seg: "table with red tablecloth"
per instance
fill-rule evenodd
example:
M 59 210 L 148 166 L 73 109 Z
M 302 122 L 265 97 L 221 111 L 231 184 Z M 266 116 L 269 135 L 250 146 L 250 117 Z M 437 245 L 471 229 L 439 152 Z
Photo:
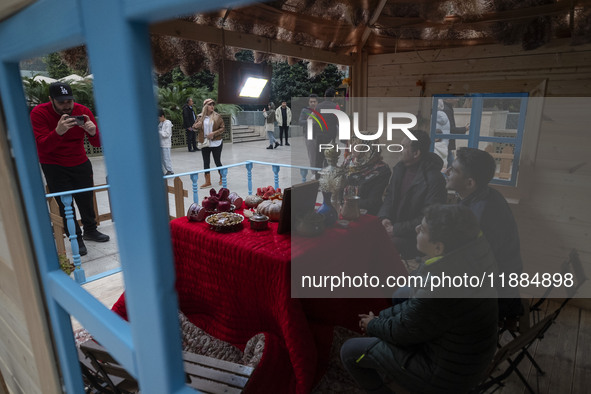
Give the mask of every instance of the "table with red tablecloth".
M 360 258 L 372 260 L 380 259 L 391 264 L 393 274 L 405 275 L 406 271 L 395 249 L 375 216 L 362 216 L 357 222 L 351 222 L 348 229 L 330 228 L 318 238 L 293 238 L 288 234 L 277 234 L 277 223 L 271 223 L 267 231 L 250 230 L 247 218 L 244 222 L 244 230 L 232 233 L 219 233 L 212 231 L 206 223 L 190 222 L 185 216 L 170 222 L 176 270 L 176 285 L 180 308 L 190 321 L 210 334 L 243 350 L 247 341 L 258 333 L 265 333 L 265 348 L 262 359 L 253 374 L 248 386 L 248 393 L 308 393 L 326 370 L 332 338 L 332 328 L 337 325 L 357 330 L 359 313 L 376 312 L 388 306 L 387 298 L 345 298 L 335 299 L 291 298 L 291 270 L 292 256 L 302 261 L 315 261 L 331 249 L 334 261 L 360 253 Z M 123 296 L 112 309 L 125 315 Z M 327 250 L 326 245 L 340 245 Z

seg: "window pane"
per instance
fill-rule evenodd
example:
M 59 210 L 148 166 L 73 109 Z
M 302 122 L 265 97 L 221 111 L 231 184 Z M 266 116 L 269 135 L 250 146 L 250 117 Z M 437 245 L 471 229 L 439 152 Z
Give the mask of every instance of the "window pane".
M 489 152 L 495 159 L 496 165 L 497 165 L 494 179 L 507 181 L 511 179 L 513 167 L 515 146 L 515 144 L 490 142 L 480 142 L 478 148 Z
M 521 109 L 521 98 L 496 98 L 485 98 L 483 101 L 483 108 L 481 122 L 481 131 L 480 136 L 516 138 L 519 118 L 519 113 Z

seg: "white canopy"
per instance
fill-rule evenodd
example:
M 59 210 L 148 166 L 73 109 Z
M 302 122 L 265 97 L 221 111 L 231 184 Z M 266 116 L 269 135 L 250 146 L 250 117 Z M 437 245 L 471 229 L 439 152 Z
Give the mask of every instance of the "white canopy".
M 40 75 L 36 75 L 33 79 L 34 81 L 39 82 L 45 82 L 49 84 L 54 83 L 52 82 L 57 82 L 57 80 L 52 78 Z
M 59 79 L 60 82 L 77 82 L 82 81 L 85 79 L 79 75 L 75 74 L 70 74 L 72 75 L 69 75 Z

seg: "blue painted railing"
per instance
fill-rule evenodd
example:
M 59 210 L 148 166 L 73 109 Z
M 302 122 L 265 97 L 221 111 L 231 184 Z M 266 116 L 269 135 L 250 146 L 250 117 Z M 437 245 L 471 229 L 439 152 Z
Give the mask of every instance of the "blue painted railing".
M 78 193 L 94 191 L 106 190 L 110 187 L 108 185 L 101 186 L 54 193 L 46 194 L 46 198 L 59 198 L 63 204 L 66 218 L 66 221 L 73 258 L 73 263 L 75 267 L 74 272 L 74 279 L 79 283 L 84 283 L 88 282 L 85 276 L 84 270 L 81 266 L 81 260 L 79 252 L 79 246 L 76 233 L 74 212 L 72 204 L 73 200 L 73 195 Z
M 215 171 L 220 171 L 222 179 L 222 186 L 227 188 L 227 177 L 229 168 L 245 166 L 247 172 L 248 188 L 248 195 L 253 194 L 252 179 L 252 172 L 254 164 L 271 166 L 274 176 L 274 185 L 275 189 L 279 188 L 279 174 L 281 167 L 300 169 L 301 182 L 306 182 L 307 176 L 309 171 L 318 171 L 320 168 L 256 161 L 249 160 L 244 162 L 218 167 L 164 176 L 164 179 L 186 176 L 190 176 L 192 184 L 193 202 L 198 203 L 200 200 L 198 194 L 199 187 L 198 182 L 199 174 Z M 109 185 L 100 186 L 56 193 L 45 194 L 47 198 L 55 197 L 60 199 L 64 205 L 67 225 L 75 269 L 73 273 L 75 281 L 80 284 L 84 284 L 120 272 L 121 268 L 114 269 L 86 278 L 84 270 L 81 265 L 81 259 L 74 222 L 75 218 L 72 203 L 74 194 L 85 192 L 105 190 L 109 189 Z

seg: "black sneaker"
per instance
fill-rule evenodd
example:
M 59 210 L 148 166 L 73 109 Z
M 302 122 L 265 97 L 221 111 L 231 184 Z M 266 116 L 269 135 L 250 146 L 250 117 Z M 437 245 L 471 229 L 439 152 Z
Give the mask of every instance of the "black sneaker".
M 287 141 L 285 144 L 286 146 L 290 146 L 290 145 Z
M 277 142 L 275 142 L 275 148 L 274 146 L 275 149 L 279 146 L 281 145 Z
M 81 256 L 87 255 L 87 249 L 83 241 L 81 236 L 78 236 L 77 239 L 79 250 L 80 257 Z
M 83 238 L 84 240 L 88 240 L 96 242 L 105 242 L 109 241 L 110 237 L 107 235 L 102 233 L 97 230 L 95 230 L 88 232 L 84 232 Z
M 170 175 L 174 175 L 174 172 L 168 171 L 167 171 L 165 175 L 165 176 Z
M 273 145 L 269 145 L 266 149 L 273 149 Z

